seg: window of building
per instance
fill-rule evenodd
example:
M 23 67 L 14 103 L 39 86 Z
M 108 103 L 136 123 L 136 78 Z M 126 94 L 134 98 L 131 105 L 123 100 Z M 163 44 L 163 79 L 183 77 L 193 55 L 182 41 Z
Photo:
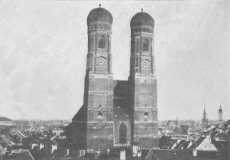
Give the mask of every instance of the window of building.
M 137 67 L 139 64 L 139 57 L 137 55 L 135 58 L 135 66 Z
M 89 36 L 88 39 L 88 50 L 90 51 L 94 49 L 94 37 L 93 36 Z
M 143 51 L 149 51 L 149 50 L 150 46 L 149 48 L 150 44 L 149 39 L 144 39 L 143 42 Z
M 135 52 L 138 53 L 139 51 L 139 39 L 137 37 L 135 40 Z
M 98 48 L 104 49 L 105 47 L 105 42 L 106 44 L 105 40 L 105 36 L 103 35 L 99 37 Z
M 148 116 L 148 112 L 145 112 L 144 115 L 144 119 L 147 120 L 149 115 Z
M 100 110 L 97 114 L 97 118 L 99 119 L 103 119 L 103 114 Z
M 128 143 L 127 142 L 127 128 L 125 124 L 123 123 L 121 123 L 119 129 L 119 143 L 124 144 Z
M 87 61 L 87 66 L 89 70 L 90 71 L 91 71 L 93 66 L 92 67 L 93 59 L 93 55 L 91 54 L 86 55 L 88 56 Z

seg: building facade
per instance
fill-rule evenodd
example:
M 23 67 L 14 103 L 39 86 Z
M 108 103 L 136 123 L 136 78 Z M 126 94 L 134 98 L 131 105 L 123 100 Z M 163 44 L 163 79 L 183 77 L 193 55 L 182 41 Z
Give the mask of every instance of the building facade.
M 88 45 L 87 62 L 83 105 L 78 112 L 73 118 L 71 124 L 67 127 L 66 132 L 71 145 L 77 149 L 96 150 L 102 150 L 117 146 L 129 146 L 133 144 L 137 144 L 143 148 L 152 148 L 155 144 L 158 132 L 157 87 L 157 81 L 154 72 L 155 65 L 154 64 L 153 46 L 154 36 L 154 20 L 150 15 L 142 11 L 133 16 L 130 23 L 131 31 L 131 45 L 130 68 L 130 74 L 128 80 L 114 80 L 112 72 L 111 39 L 113 18 L 110 12 L 103 8 L 99 7 L 92 10 L 87 17 L 88 35 Z

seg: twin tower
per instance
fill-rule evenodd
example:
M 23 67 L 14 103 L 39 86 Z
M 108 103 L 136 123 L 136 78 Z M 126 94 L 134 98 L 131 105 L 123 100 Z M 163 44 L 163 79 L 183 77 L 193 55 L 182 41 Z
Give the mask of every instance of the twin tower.
M 154 73 L 153 38 L 154 28 L 154 20 L 150 15 L 142 11 L 133 16 L 130 23 L 131 31 L 131 45 L 130 68 L 130 74 L 128 80 L 114 80 L 112 72 L 111 39 L 113 18 L 110 12 L 103 8 L 99 7 L 92 10 L 87 17 L 88 35 L 88 44 L 87 65 L 85 81 L 84 100 L 83 105 L 73 119 L 71 124 L 67 127 L 67 134 L 72 146 L 76 149 L 97 150 L 104 150 L 112 147 L 127 146 L 136 144 L 144 148 L 149 148 L 154 147 L 158 131 L 157 104 L 157 82 Z

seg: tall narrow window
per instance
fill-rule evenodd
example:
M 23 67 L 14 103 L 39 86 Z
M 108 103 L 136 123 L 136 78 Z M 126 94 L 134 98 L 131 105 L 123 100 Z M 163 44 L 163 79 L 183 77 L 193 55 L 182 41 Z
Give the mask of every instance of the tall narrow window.
M 125 124 L 123 123 L 121 123 L 119 129 L 119 143 L 124 144 L 128 143 L 127 142 L 127 128 Z
M 103 35 L 99 37 L 98 48 L 104 49 L 105 47 L 105 36 Z
M 89 70 L 90 71 L 91 71 L 93 66 L 92 67 L 93 63 L 93 55 L 91 54 L 86 55 L 88 56 L 87 61 L 87 66 Z
M 149 118 L 148 112 L 145 112 L 144 115 L 144 120 L 148 120 L 148 116 Z
M 111 47 L 110 44 L 110 38 L 108 34 L 107 39 L 107 47 L 108 51 L 109 51 Z
M 143 51 L 149 51 L 150 46 L 149 48 L 149 46 L 150 42 L 149 44 L 149 39 L 144 39 L 143 42 Z
M 93 35 L 90 35 L 88 38 L 88 50 L 90 51 L 94 49 L 94 39 Z
M 137 55 L 135 58 L 135 66 L 138 67 L 139 65 L 139 57 Z
M 97 118 L 99 119 L 103 119 L 103 114 L 100 110 L 97 114 Z
M 135 38 L 135 53 L 138 53 L 139 51 L 139 39 L 137 38 Z
M 135 72 L 138 72 L 139 67 L 138 69 L 139 65 L 139 57 L 137 55 L 135 58 Z

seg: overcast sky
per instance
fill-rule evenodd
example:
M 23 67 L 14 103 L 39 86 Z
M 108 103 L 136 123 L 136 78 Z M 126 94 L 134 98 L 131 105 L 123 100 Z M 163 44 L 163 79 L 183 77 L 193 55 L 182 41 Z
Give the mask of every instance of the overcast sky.
M 114 79 L 127 79 L 129 71 L 130 41 L 130 20 L 135 13 L 139 12 L 142 8 L 155 19 L 154 52 L 157 68 L 156 73 L 158 80 L 158 97 L 159 119 L 196 119 L 201 119 L 203 107 L 205 103 L 209 119 L 217 119 L 217 109 L 222 103 L 225 119 L 230 118 L 230 12 L 230 5 L 228 0 L 197 0 L 129 1 L 116 2 L 111 0 L 101 1 L 47 0 L 34 1 L 0 0 L 0 116 L 6 116 L 13 119 L 71 119 L 82 104 L 87 48 L 87 29 L 86 20 L 88 13 L 100 3 L 105 8 L 109 10 L 113 16 L 112 37 L 112 51 Z

